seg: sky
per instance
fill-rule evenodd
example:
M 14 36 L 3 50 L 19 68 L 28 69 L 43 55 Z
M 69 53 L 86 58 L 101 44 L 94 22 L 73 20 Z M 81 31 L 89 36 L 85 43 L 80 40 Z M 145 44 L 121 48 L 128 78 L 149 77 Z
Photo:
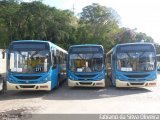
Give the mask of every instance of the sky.
M 42 2 L 52 7 L 56 7 L 56 8 L 64 10 L 65 9 L 73 10 L 73 5 L 75 14 L 76 15 L 81 12 L 82 12 L 82 8 L 93 3 L 99 3 L 99 4 L 107 7 L 111 7 L 115 10 L 116 10 L 120 17 L 121 17 L 121 22 L 120 20 L 121 26 L 130 28 L 131 29 L 136 29 L 137 32 L 141 32 L 145 33 L 153 38 L 155 42 L 160 44 L 160 12 L 160 0 L 42 0 Z M 26 1 L 32 1 L 30 0 L 23 0 Z

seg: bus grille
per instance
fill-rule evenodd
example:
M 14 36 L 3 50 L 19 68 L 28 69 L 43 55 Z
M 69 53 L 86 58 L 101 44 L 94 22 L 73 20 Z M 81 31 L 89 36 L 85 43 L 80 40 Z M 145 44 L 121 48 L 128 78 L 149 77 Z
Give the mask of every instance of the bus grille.
M 126 77 L 131 78 L 144 78 L 148 76 L 148 74 L 144 74 L 146 75 L 125 75 Z
M 144 83 L 129 83 L 132 85 L 144 85 Z
M 40 78 L 42 76 L 13 76 L 16 77 L 17 79 L 26 80 L 32 80 Z
M 21 88 L 34 88 L 36 86 L 34 85 L 20 85 Z
M 17 82 L 20 84 L 37 84 L 39 82 L 37 81 L 30 81 L 32 80 L 29 81 L 25 80 L 21 81 L 23 80 Z
M 84 85 L 91 85 L 93 83 L 91 82 L 79 82 L 79 84 Z
M 138 79 L 129 79 L 127 80 L 133 81 L 137 81 L 137 80 Z M 138 80 L 138 81 L 144 81 L 147 79 L 141 79 L 143 78 L 139 79 Z

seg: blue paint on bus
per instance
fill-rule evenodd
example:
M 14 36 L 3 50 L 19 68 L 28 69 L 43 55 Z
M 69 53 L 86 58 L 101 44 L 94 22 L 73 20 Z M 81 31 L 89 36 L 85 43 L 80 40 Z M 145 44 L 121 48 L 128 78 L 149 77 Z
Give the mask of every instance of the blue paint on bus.
M 158 54 L 156 55 L 157 59 L 157 71 L 160 71 L 160 54 Z
M 127 43 L 123 44 L 119 44 L 112 48 L 107 54 L 107 74 L 111 81 L 113 86 L 120 87 L 141 87 L 156 86 L 157 84 L 157 79 L 156 60 L 156 53 L 154 45 L 151 43 Z
M 76 87 L 80 86 L 89 87 L 105 87 L 105 78 L 106 72 L 105 61 L 104 50 L 102 45 L 90 44 L 83 44 L 81 45 L 76 45 L 70 46 L 69 50 L 68 51 L 67 70 L 68 87 Z
M 66 61 L 67 51 L 66 51 L 58 46 L 48 41 L 36 40 L 20 40 L 18 41 L 13 41 L 9 46 L 8 52 L 7 55 L 7 72 L 6 76 L 7 80 L 7 90 L 44 90 L 49 91 L 56 87 L 58 87 L 61 82 L 66 79 Z

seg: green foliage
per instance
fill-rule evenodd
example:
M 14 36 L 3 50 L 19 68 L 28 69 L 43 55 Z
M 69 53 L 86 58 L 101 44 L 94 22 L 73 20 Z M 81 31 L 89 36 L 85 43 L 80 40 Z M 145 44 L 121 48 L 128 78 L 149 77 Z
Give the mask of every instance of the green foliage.
M 142 40 L 145 40 L 147 42 L 154 42 L 153 38 L 149 36 L 148 37 L 145 33 L 139 32 L 141 33 L 137 33 L 135 39 L 136 37 L 136 41 L 138 41 L 138 42 Z
M 104 6 L 98 5 L 100 4 L 92 3 L 94 4 L 84 7 L 82 12 L 81 15 L 79 23 L 79 28 L 78 30 L 80 34 L 79 34 L 78 38 L 80 41 L 80 43 L 94 43 L 101 44 L 107 49 L 111 48 L 111 47 L 114 43 L 113 37 L 118 30 L 119 30 L 118 21 L 119 17 L 117 13 L 111 8 L 108 8 Z
M 144 33 L 140 32 L 138 33 L 135 31 L 136 29 L 123 28 L 122 27 L 116 36 L 116 43 L 119 44 L 117 43 L 122 43 L 137 42 L 141 42 L 143 40 L 146 42 L 153 42 L 153 38 L 149 36 L 148 36 Z
M 10 1 L 0 1 L 0 44 L 1 42 L 0 47 L 3 48 L 7 47 L 7 45 L 8 45 L 10 41 L 9 38 L 12 38 L 13 33 L 13 29 L 14 29 L 12 25 L 13 25 L 12 20 L 14 16 L 14 13 L 18 10 L 18 6 L 19 7 L 17 3 L 16 3 L 12 0 Z
M 82 12 L 80 14 L 80 18 L 77 18 L 71 11 L 67 10 L 60 10 L 53 7 L 48 6 L 39 1 L 34 1 L 29 3 L 23 2 L 20 0 L 2 0 L 0 3 L 0 48 L 6 48 L 11 41 L 16 40 L 33 40 L 31 39 L 38 40 L 48 40 L 66 49 L 71 45 L 76 44 L 85 44 L 87 43 L 102 44 L 107 52 L 110 49 L 116 44 L 120 43 L 133 42 L 137 42 L 143 40 L 150 42 L 154 42 L 152 38 L 144 33 L 139 33 L 134 30 L 127 28 L 119 28 L 119 22 L 120 18 L 116 11 L 111 8 L 108 8 L 95 3 L 91 5 L 84 7 Z
M 31 39 L 38 40 L 48 40 L 53 42 L 65 48 L 68 48 L 70 43 L 76 41 L 75 34 L 77 19 L 73 14 L 73 13 L 67 10 L 59 10 L 53 7 L 49 7 L 38 1 L 36 1 L 29 3 L 21 2 L 20 4 L 14 1 L 1 1 L 0 4 L 0 37 L 1 47 L 7 47 L 7 46 L 11 41 L 16 40 L 23 40 L 23 39 L 27 40 Z
M 160 45 L 157 43 L 155 43 L 155 46 L 157 54 L 160 54 Z

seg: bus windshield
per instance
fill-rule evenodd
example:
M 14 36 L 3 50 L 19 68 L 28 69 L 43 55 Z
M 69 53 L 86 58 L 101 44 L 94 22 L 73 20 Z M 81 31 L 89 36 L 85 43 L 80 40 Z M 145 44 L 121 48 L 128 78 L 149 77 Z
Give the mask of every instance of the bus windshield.
M 87 54 L 83 53 L 83 54 L 81 53 L 79 54 L 70 54 L 69 58 L 70 60 L 70 70 L 73 72 L 97 72 L 102 70 L 103 68 L 103 54 L 101 53 L 85 53 Z
M 10 72 L 21 73 L 36 73 L 47 72 L 49 70 L 50 66 L 50 57 L 49 57 L 50 55 L 49 50 L 24 50 L 26 51 L 22 50 L 10 50 L 9 61 L 9 66 L 8 68 Z
M 117 55 L 117 68 L 119 71 L 132 72 L 130 71 L 139 72 L 151 71 L 155 70 L 155 62 L 156 64 L 155 60 L 156 62 L 155 53 L 153 52 L 148 52 L 150 51 L 144 52 L 146 51 L 140 52 L 136 51 L 136 52 L 131 51 L 133 52 L 128 51 L 130 52 L 118 52 Z

